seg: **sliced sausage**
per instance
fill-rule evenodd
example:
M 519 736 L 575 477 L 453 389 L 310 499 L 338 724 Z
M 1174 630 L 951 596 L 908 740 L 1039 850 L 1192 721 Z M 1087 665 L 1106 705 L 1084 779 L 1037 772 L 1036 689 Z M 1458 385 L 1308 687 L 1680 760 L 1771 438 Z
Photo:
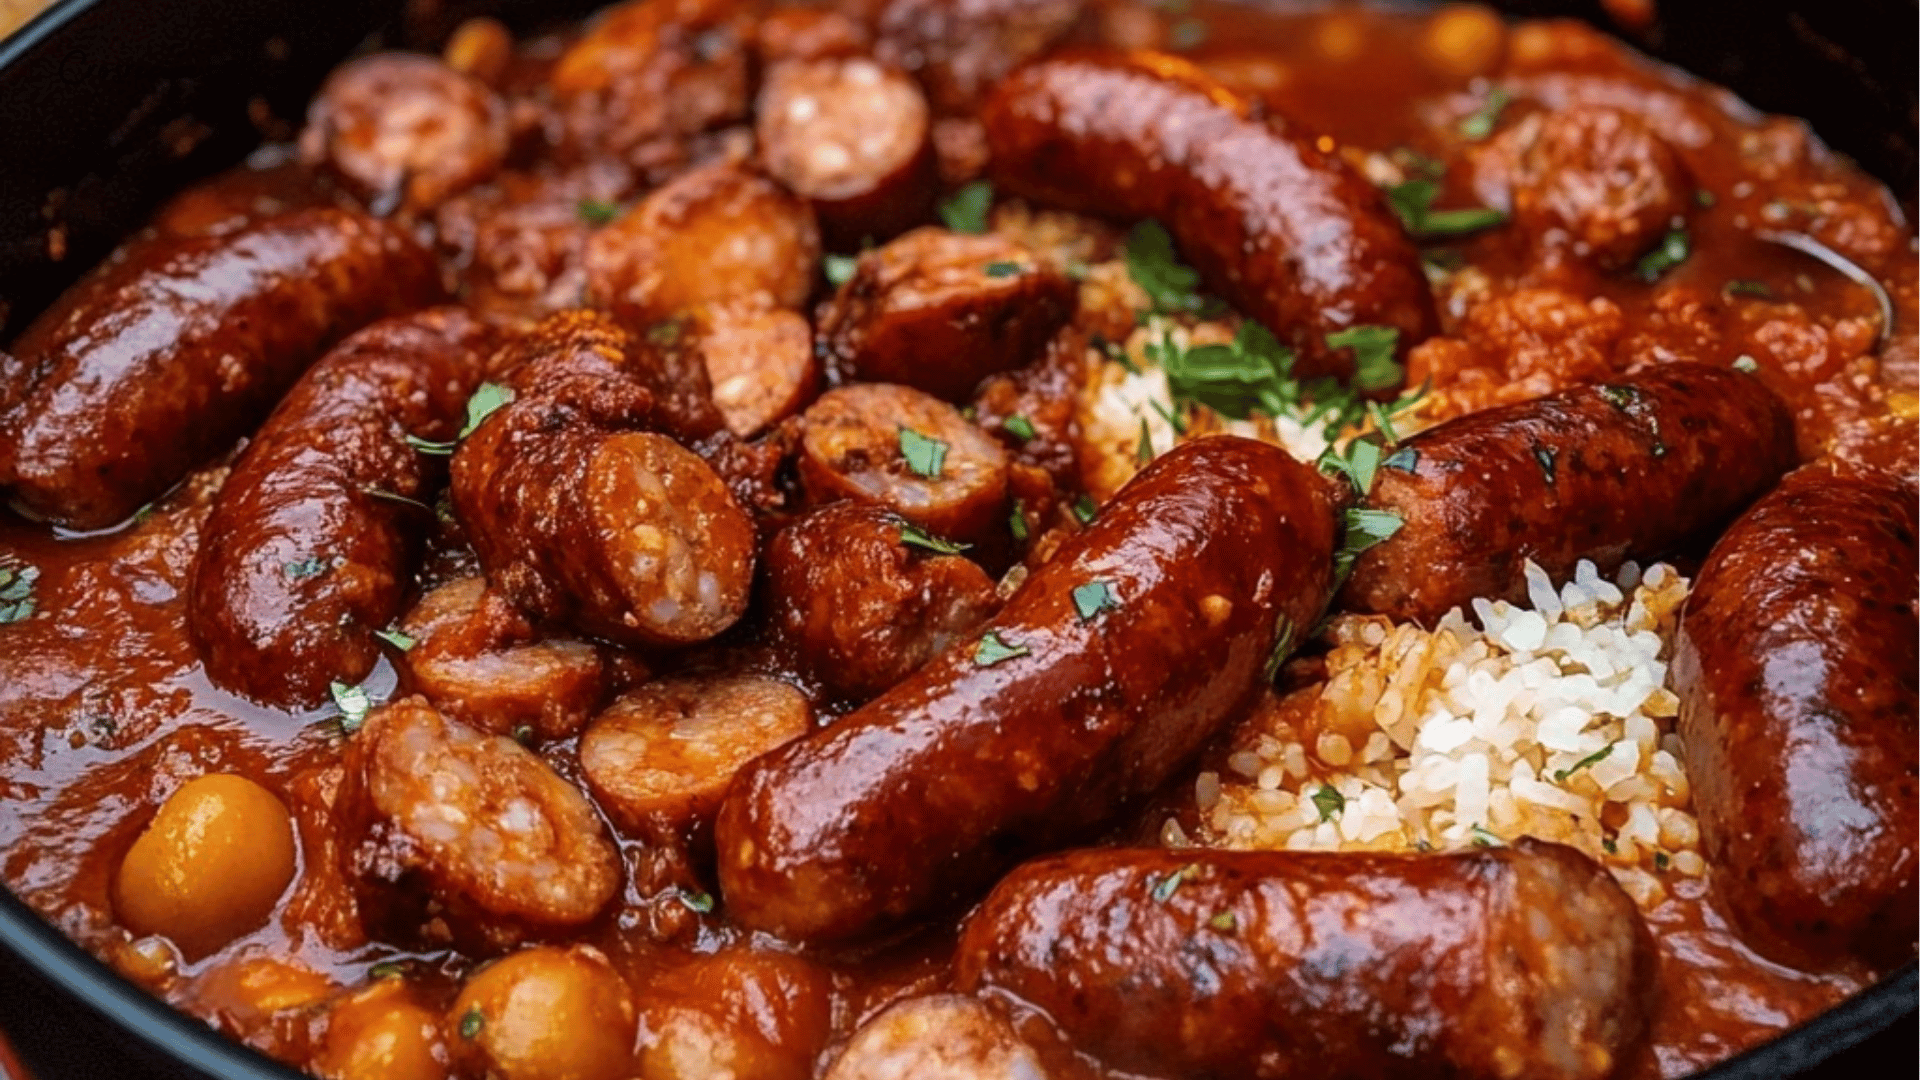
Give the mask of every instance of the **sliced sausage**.
M 827 971 L 801 957 L 750 948 L 729 948 L 713 955 L 697 957 L 656 979 L 641 997 L 639 1008 L 641 1029 L 638 1080 L 710 1080 L 723 1077 L 744 1080 L 812 1080 L 814 1059 L 824 1046 L 832 1027 L 833 986 Z
M 760 298 L 774 306 L 797 309 L 808 298 L 820 256 L 818 229 L 809 205 L 745 165 L 724 160 L 692 170 L 655 191 L 620 219 L 593 234 L 586 247 L 585 261 L 589 296 L 632 325 L 643 325 L 691 311 L 701 305 Z
M 505 105 L 485 84 L 427 55 L 401 52 L 384 52 L 356 58 L 333 71 L 310 106 L 298 146 L 303 164 L 335 174 L 380 216 L 400 209 L 416 215 L 430 211 L 452 194 L 488 179 L 499 170 L 509 151 L 509 135 Z
M 585 291 L 584 252 L 595 221 L 615 203 L 614 194 L 623 190 L 624 180 L 607 180 L 595 171 L 570 174 L 506 172 L 490 182 L 445 200 L 434 213 L 436 247 L 444 262 L 460 275 L 462 302 L 478 312 L 501 321 L 530 323 L 557 311 L 578 306 Z
M 929 108 L 920 88 L 904 73 L 862 56 L 777 63 L 766 75 L 757 102 L 756 134 L 767 170 L 785 186 L 811 201 L 829 245 L 841 251 L 888 239 L 930 218 L 938 182 Z
M 1349 853 L 1114 850 L 1076 852 L 1028 864 L 1010 874 L 972 916 L 957 950 L 956 986 L 1006 995 L 1046 1012 L 1074 1045 L 1129 1073 L 1199 1077 L 1422 1076 L 1604 1080 L 1620 1067 L 1645 1030 L 1657 960 L 1652 941 L 1631 900 L 1605 870 L 1570 848 L 1526 840 L 1513 847 L 1428 856 Z
M 741 439 L 751 438 L 804 408 L 819 390 L 819 366 L 814 357 L 812 329 L 805 317 L 792 310 L 746 301 L 702 309 L 696 320 L 699 348 L 712 389 L 712 399 L 730 432 Z
M 743 119 L 748 113 L 750 23 L 743 0 L 630 0 L 601 12 L 594 24 L 556 61 L 549 82 L 562 127 L 561 153 L 572 161 L 608 158 L 624 163 L 644 186 L 659 184 L 688 164 L 700 134 Z
M 370 930 L 389 940 L 497 952 L 532 937 L 571 931 L 592 920 L 614 897 L 621 883 L 621 860 L 586 797 L 539 758 L 508 738 L 484 735 L 445 718 L 421 698 L 409 698 L 375 709 L 348 742 L 337 811 L 344 839 L 340 856 Z
M 481 380 L 492 334 L 460 309 L 444 308 L 375 324 L 344 341 L 305 374 L 261 428 L 234 466 L 214 503 L 193 567 L 187 615 L 208 676 L 218 687 L 280 708 L 319 704 L 333 679 L 357 685 L 381 654 L 374 633 L 393 621 L 411 585 L 421 538 L 433 519 L 426 508 L 443 465 L 410 447 L 407 437 L 446 442 L 458 433 L 466 402 Z
M 313 207 L 266 219 L 232 233 L 142 246 L 136 258 L 109 259 L 25 330 L 13 346 L 18 362 L 0 396 L 10 407 L 0 419 L 0 487 L 12 488 L 14 507 L 31 516 L 78 528 L 100 528 L 122 520 L 255 425 L 310 363 L 342 336 L 380 317 L 424 307 L 443 296 L 432 257 L 398 229 L 350 211 Z
M 1031 1048 L 1022 1041 L 1011 1025 L 981 1002 L 961 995 L 944 994 L 906 999 L 892 1005 L 861 1026 L 823 1076 L 823 1080 L 1046 1080 L 1050 1075 Z
M 1301 377 L 1350 373 L 1352 358 L 1326 343 L 1327 335 L 1362 325 L 1397 329 L 1399 354 L 1435 332 L 1436 315 L 1418 256 L 1379 192 L 1338 155 L 1280 116 L 1265 115 L 1187 62 L 1162 54 L 1074 52 L 1029 65 L 1000 84 L 982 111 L 992 155 L 991 176 L 1004 189 L 1065 209 L 1124 219 L 1154 218 L 1164 222 L 1209 287 L 1281 337 L 1297 353 Z
M 791 522 L 766 547 L 766 602 L 775 631 L 798 665 L 839 697 L 864 701 L 891 687 L 956 642 L 975 634 L 997 604 L 994 581 L 971 559 L 909 544 L 906 537 L 917 535 L 906 521 L 882 507 L 845 501 L 812 511 Z
M 575 312 L 552 317 L 513 347 L 523 356 L 508 382 L 516 397 L 489 416 L 455 453 L 451 473 L 452 502 L 490 582 L 536 619 L 565 624 L 618 643 L 678 646 L 707 639 L 728 628 L 745 610 L 753 571 L 756 537 L 750 520 L 712 466 L 657 429 L 673 417 L 661 403 L 687 392 L 662 385 L 661 353 L 594 312 Z M 700 372 L 698 404 L 714 411 Z
M 967 542 L 1002 524 L 1006 498 L 1007 456 L 998 444 L 948 404 L 904 386 L 865 383 L 842 387 L 825 394 L 802 414 L 802 442 L 797 471 L 810 500 L 817 504 L 847 499 L 881 505 L 939 536 Z
M 913 387 L 950 401 L 964 401 L 985 376 L 1026 365 L 1074 314 L 1078 290 L 1070 278 L 1020 245 L 1000 237 L 964 235 L 930 227 L 914 231 L 860 257 L 852 277 L 824 306 L 819 319 L 819 340 L 828 363 L 842 381 L 890 382 Z
M 454 580 L 425 594 L 402 622 L 400 630 L 414 642 L 402 655 L 400 664 L 412 688 L 448 717 L 488 733 L 549 741 L 568 738 L 580 732 L 607 695 L 612 673 L 599 648 L 581 641 L 542 635 L 502 593 L 488 589 L 483 577 Z
M 866 707 L 749 765 L 737 778 L 716 820 L 719 878 L 731 915 L 746 926 L 805 940 L 845 939 L 974 892 L 1021 853 L 1064 843 L 1101 824 L 1126 802 L 1155 789 L 1265 686 L 1271 667 L 1319 617 L 1330 587 L 1334 516 L 1328 489 L 1311 469 L 1274 447 L 1234 436 L 1194 440 L 1155 460 L 1016 592 L 978 640 L 950 649 Z
M 1913 957 L 1916 935 L 1916 699 L 1920 694 L 1917 656 L 1915 523 L 1920 514 L 1911 485 L 1886 479 L 1836 476 L 1822 465 L 1796 471 L 1728 530 L 1702 567 L 1684 611 L 1672 671 L 1681 703 L 1679 722 L 1704 846 L 1720 900 L 1744 938 L 1767 957 L 1805 969 L 1826 970 L 1857 958 L 1884 970 Z
M 681 838 L 710 821 L 735 773 L 749 761 L 810 731 L 813 725 L 812 709 L 804 695 L 790 684 L 768 676 L 739 674 L 668 679 L 648 683 L 625 695 L 597 717 L 580 740 L 581 772 L 599 804 L 624 834 L 666 842 Z
M 974 113 L 993 86 L 1015 68 L 1047 51 L 1070 31 L 1086 5 L 1083 0 L 880 0 L 875 21 L 875 54 L 884 61 L 907 68 L 922 80 L 936 108 L 945 115 Z
M 1590 559 L 1608 574 L 1626 558 L 1653 558 L 1719 526 L 1771 486 L 1796 460 L 1791 416 L 1783 403 L 1749 374 L 1682 362 L 1659 366 L 1607 383 L 1576 387 L 1536 400 L 1475 413 L 1421 432 L 1403 443 L 1410 466 L 1380 468 L 1365 506 L 1396 515 L 1403 524 L 1390 538 L 1360 554 L 1338 604 L 1347 609 L 1429 622 L 1477 597 L 1518 601 L 1525 597 L 1524 563 L 1530 559 L 1554 577 L 1568 575 L 1580 559 Z

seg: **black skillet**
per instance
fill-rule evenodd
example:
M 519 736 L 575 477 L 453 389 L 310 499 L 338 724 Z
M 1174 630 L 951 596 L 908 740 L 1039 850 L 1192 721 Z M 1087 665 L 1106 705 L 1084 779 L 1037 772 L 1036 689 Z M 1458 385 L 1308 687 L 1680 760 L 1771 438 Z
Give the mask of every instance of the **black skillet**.
M 0 299 L 0 340 L 5 340 L 141 219 L 167 192 L 236 161 L 263 138 L 256 117 L 298 117 L 324 73 L 373 33 L 433 36 L 469 12 L 552 18 L 597 6 L 586 2 L 415 0 L 404 28 L 394 0 L 64 0 L 0 46 Z M 1913 0 L 1839 0 L 1797 4 L 1771 0 L 1665 0 L 1656 25 L 1635 37 L 1637 46 L 1734 91 L 1762 110 L 1806 117 L 1825 139 L 1889 184 L 1911 216 L 1915 202 L 1916 51 L 1920 12 Z M 229 1041 L 122 980 L 0 888 L 0 1023 L 39 1080 L 298 1080 L 296 1075 Z M 1782 1036 L 1703 1073 L 1697 1080 L 1747 1080 L 1791 1076 L 1814 1080 L 1916 1075 L 1916 973 L 1911 962 L 1885 980 Z M 1599 4 L 1582 0 L 1514 0 L 1496 5 L 1520 15 L 1571 15 L 1609 26 Z

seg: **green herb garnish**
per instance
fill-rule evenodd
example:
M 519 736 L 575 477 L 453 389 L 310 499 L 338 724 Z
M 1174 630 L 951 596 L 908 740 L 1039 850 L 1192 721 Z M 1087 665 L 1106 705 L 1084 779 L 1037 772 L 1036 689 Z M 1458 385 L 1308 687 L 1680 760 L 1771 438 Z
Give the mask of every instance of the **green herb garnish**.
M 1405 369 L 1394 357 L 1400 332 L 1397 328 L 1369 325 L 1355 327 L 1326 336 L 1325 341 L 1329 348 L 1352 348 L 1355 361 L 1352 383 L 1362 391 L 1384 390 L 1399 385 L 1405 377 Z
M 1473 112 L 1461 120 L 1458 126 L 1459 135 L 1468 140 L 1476 142 L 1484 140 L 1491 135 L 1501 114 L 1513 99 L 1511 94 L 1502 87 L 1495 86 L 1489 92 L 1482 104 Z
M 1297 628 L 1292 619 L 1286 612 L 1282 611 L 1278 616 L 1275 623 L 1275 641 L 1264 668 L 1266 681 L 1270 683 L 1276 678 L 1287 657 L 1291 654 L 1294 645 Z
M 415 638 L 403 632 L 396 630 L 382 630 L 375 632 L 374 636 L 399 650 L 403 652 L 411 650 L 418 642 Z
M 1139 421 L 1139 437 L 1136 449 L 1136 465 L 1143 467 L 1151 462 L 1155 457 L 1147 418 L 1141 417 Z
M 823 273 L 830 284 L 836 288 L 843 286 L 854 276 L 859 259 L 853 255 L 827 254 L 822 259 Z
M 1076 520 L 1083 526 L 1091 523 L 1097 515 L 1098 508 L 1090 494 L 1082 493 L 1072 505 L 1071 511 Z
M 1684 228 L 1675 228 L 1665 234 L 1658 246 L 1639 259 L 1635 266 L 1635 273 L 1643 282 L 1653 283 L 1670 270 L 1684 262 L 1690 256 L 1690 239 Z
M 28 619 L 36 612 L 37 603 L 32 593 L 40 573 L 39 569 L 31 565 L 0 566 L 0 625 L 16 623 Z
M 603 226 L 612 222 L 620 216 L 621 208 L 615 203 L 592 199 L 582 199 L 576 205 L 576 213 L 582 222 L 595 226 Z
M 941 476 L 946 456 L 949 448 L 947 442 L 926 436 L 902 425 L 898 430 L 899 448 L 909 467 L 913 472 L 925 478 L 936 479 Z
M 1125 246 L 1125 259 L 1130 277 L 1149 297 L 1156 312 L 1198 312 L 1205 304 L 1197 292 L 1201 277 L 1197 271 L 1179 261 L 1170 234 L 1156 221 L 1148 219 L 1137 223 L 1129 233 Z
M 1475 824 L 1470 831 L 1471 842 L 1476 846 L 1483 847 L 1505 847 L 1505 843 L 1496 835 L 1479 824 Z
M 682 887 L 676 889 L 676 897 L 683 906 L 697 914 L 708 914 L 714 910 L 716 902 L 712 895 L 703 891 L 691 890 Z
M 510 388 L 491 382 L 484 382 L 476 389 L 467 401 L 465 422 L 455 441 L 467 439 L 492 413 L 514 400 L 515 392 Z
M 403 960 L 391 960 L 377 963 L 370 967 L 367 974 L 370 979 L 376 981 L 404 977 L 408 970 L 408 962 Z
M 685 320 L 680 317 L 672 317 L 654 324 L 646 330 L 645 339 L 651 344 L 663 347 L 671 346 L 679 342 L 685 331 Z
M 1381 463 L 1381 447 L 1368 439 L 1353 439 L 1343 453 L 1333 446 L 1329 446 L 1316 463 L 1321 472 L 1331 475 L 1337 474 L 1346 476 L 1357 493 L 1364 498 L 1371 490 L 1377 471 Z
M 282 564 L 283 575 L 290 580 L 298 581 L 316 577 L 326 572 L 331 566 L 330 560 L 316 555 Z
M 485 1018 L 478 1005 L 469 1009 L 461 1018 L 458 1025 L 458 1032 L 461 1038 L 471 1040 L 477 1037 L 485 1027 Z
M 361 686 L 347 684 L 334 680 L 330 684 L 331 698 L 339 710 L 338 725 L 344 734 L 352 735 L 362 726 L 372 706 L 371 698 Z
M 901 543 L 945 555 L 957 555 L 969 549 L 971 545 L 949 541 L 933 535 L 909 522 L 901 521 L 898 526 Z
M 1003 430 L 1024 442 L 1031 440 L 1036 436 L 1036 429 L 1028 418 L 1020 414 L 1014 414 L 1004 419 L 1001 426 Z
M 1386 188 L 1388 202 L 1409 233 L 1420 240 L 1463 235 L 1503 224 L 1508 220 L 1503 212 L 1490 208 L 1474 208 L 1447 210 L 1433 210 L 1432 204 L 1438 193 L 1438 185 L 1432 180 L 1414 179 Z
M 1119 600 L 1108 581 L 1095 580 L 1071 589 L 1071 597 L 1081 622 L 1090 622 L 1104 611 L 1117 610 L 1120 606 Z
M 1573 775 L 1596 764 L 1609 756 L 1617 743 L 1610 743 L 1600 750 L 1580 760 L 1567 768 L 1556 770 L 1554 774 L 1556 781 L 1563 782 Z
M 1233 933 L 1237 928 L 1237 917 L 1233 911 L 1223 911 L 1217 913 L 1209 919 L 1209 925 L 1212 929 L 1225 933 Z
M 1009 529 L 1012 536 L 1017 542 L 1025 542 L 1028 538 L 1029 532 L 1023 500 L 1015 499 L 1009 518 Z
M 1198 864 L 1190 863 L 1160 878 L 1153 887 L 1150 895 L 1155 902 L 1166 903 L 1185 882 L 1198 876 L 1201 870 Z
M 1402 446 L 1382 460 L 1381 466 L 1408 473 L 1414 473 L 1417 468 L 1419 455 L 1417 450 L 1410 446 Z
M 1001 638 L 996 632 L 989 632 L 980 639 L 973 656 L 973 661 L 977 666 L 990 667 L 1007 660 L 1030 655 L 1031 651 L 1026 646 L 1016 643 L 1010 643 Z
M 1328 822 L 1343 811 L 1346 801 L 1344 796 L 1331 785 L 1321 784 L 1310 798 L 1319 812 L 1321 822 Z
M 987 232 L 989 227 L 989 214 L 993 200 L 993 187 L 987 180 L 977 180 L 964 185 L 937 206 L 939 216 L 948 229 L 958 233 L 979 235 Z
M 1372 547 L 1388 539 L 1398 532 L 1404 523 L 1400 515 L 1392 511 L 1353 508 L 1344 511 L 1342 543 L 1334 558 L 1336 580 L 1343 582 L 1349 576 L 1358 557 Z

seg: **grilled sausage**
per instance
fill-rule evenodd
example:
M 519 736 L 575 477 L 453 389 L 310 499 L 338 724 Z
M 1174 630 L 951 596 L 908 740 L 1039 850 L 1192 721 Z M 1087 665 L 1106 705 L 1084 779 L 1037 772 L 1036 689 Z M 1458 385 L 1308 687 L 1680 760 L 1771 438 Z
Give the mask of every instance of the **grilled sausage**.
M 502 166 L 510 145 L 505 105 L 483 82 L 458 72 L 434 58 L 416 53 L 384 52 L 358 58 L 334 70 L 311 105 L 298 145 L 303 164 L 335 174 L 379 216 L 401 209 L 416 215 L 431 210 L 451 195 L 491 177 Z
M 765 553 L 768 610 L 776 633 L 792 652 L 795 662 L 837 696 L 864 701 L 891 687 L 958 640 L 972 635 L 993 611 L 996 601 L 994 581 L 967 557 L 908 545 L 909 527 L 903 519 L 880 507 L 845 501 L 818 509 L 796 519 L 770 541 Z
M 407 436 L 446 442 L 457 434 L 468 397 L 480 382 L 491 333 L 460 309 L 444 308 L 375 324 L 347 339 L 307 372 L 264 424 L 232 469 L 214 504 L 192 572 L 187 615 L 209 678 L 221 688 L 275 707 L 311 706 L 322 700 L 332 679 L 358 684 L 380 656 L 375 634 L 396 616 L 410 586 L 421 533 L 431 522 L 429 486 L 439 479 L 440 467 L 407 444 Z
M 1553 576 L 1564 576 L 1582 559 L 1591 559 L 1607 574 L 1626 558 L 1653 557 L 1720 525 L 1772 485 L 1796 460 L 1791 416 L 1781 401 L 1750 375 L 1691 363 L 1674 362 L 1603 384 L 1575 387 L 1540 399 L 1483 411 L 1428 429 L 1403 443 L 1410 468 L 1383 466 L 1364 505 L 1397 515 L 1403 524 L 1391 537 L 1360 555 L 1338 604 L 1346 609 L 1430 621 L 1476 597 L 1524 599 L 1524 564 L 1529 558 Z
M 672 417 L 659 403 L 680 392 L 661 384 L 657 353 L 600 315 L 577 311 L 552 317 L 515 346 L 527 357 L 508 380 L 516 398 L 487 418 L 453 456 L 452 500 L 490 582 L 537 619 L 563 623 L 622 644 L 679 645 L 706 640 L 730 626 L 746 609 L 757 541 L 752 524 L 723 481 L 705 461 L 657 429 Z M 712 412 L 700 374 L 701 403 Z
M 1326 342 L 1327 335 L 1364 324 L 1396 329 L 1400 354 L 1435 331 L 1435 312 L 1418 256 L 1379 192 L 1353 169 L 1279 116 L 1258 116 L 1252 106 L 1184 61 L 1166 55 L 1077 52 L 1037 62 L 1002 82 L 982 111 L 993 160 L 990 175 L 1005 189 L 1066 209 L 1125 219 L 1154 218 L 1164 222 L 1209 287 L 1276 333 L 1297 352 L 1302 376 L 1348 373 L 1352 359 Z
M 1313 472 L 1277 448 L 1232 436 L 1190 442 L 1155 461 L 1017 591 L 979 639 L 950 649 L 866 707 L 749 765 L 735 781 L 716 823 L 720 883 L 732 915 L 745 925 L 807 940 L 845 939 L 977 889 L 1020 853 L 1069 841 L 1103 822 L 1126 802 L 1155 789 L 1264 685 L 1272 664 L 1320 616 L 1330 587 L 1333 520 L 1327 489 Z
M 593 234 L 587 244 L 585 258 L 589 297 L 636 327 L 685 313 L 702 305 L 759 298 L 777 307 L 796 308 L 806 301 L 820 256 L 819 232 L 809 205 L 764 176 L 740 164 L 724 161 L 696 168 L 655 191 L 622 218 Z
M 906 999 L 889 1007 L 864 1024 L 846 1044 L 822 1080 L 904 1080 L 908 1078 L 948 1080 L 1049 1080 L 1050 1074 L 1009 1023 L 978 1000 L 960 995 L 945 994 Z
M 1074 1044 L 1126 1072 L 1191 1077 L 1427 1076 L 1600 1080 L 1614 1073 L 1645 1028 L 1656 961 L 1652 939 L 1630 899 L 1604 870 L 1570 848 L 1526 839 L 1516 846 L 1430 856 L 1357 853 L 1093 850 L 1052 857 L 1015 869 L 972 915 L 956 952 L 956 987 L 1002 994 L 1043 1010 Z
M 1026 365 L 1074 314 L 1077 286 L 1055 267 L 1038 261 L 1028 249 L 1001 237 L 962 235 L 931 227 L 912 232 L 860 257 L 852 277 L 821 310 L 818 338 L 830 368 L 841 381 L 891 382 L 913 387 L 950 401 L 964 401 L 985 376 Z
M 996 83 L 1021 64 L 1042 54 L 1069 33 L 1085 6 L 1084 0 L 880 0 L 874 23 L 876 35 L 874 54 L 883 61 L 904 67 L 921 79 L 938 111 L 943 114 L 972 114 Z
M 810 501 L 818 504 L 847 499 L 884 506 L 937 536 L 964 541 L 974 540 L 1002 524 L 1007 488 L 1007 456 L 998 444 L 948 404 L 906 387 L 864 382 L 830 391 L 808 408 L 801 418 L 802 435 L 798 474 Z
M 437 269 L 428 253 L 397 229 L 349 211 L 314 207 L 265 220 L 228 234 L 143 246 L 136 257 L 104 263 L 25 330 L 14 346 L 19 366 L 0 390 L 0 449 L 0 487 L 11 487 L 15 507 L 32 516 L 79 528 L 98 528 L 121 521 L 254 425 L 308 365 L 340 337 L 378 318 L 426 306 L 442 296 Z
M 1863 477 L 1837 477 L 1818 464 L 1792 474 L 1727 531 L 1701 569 L 1684 611 L 1673 667 L 1682 734 L 1705 849 L 1720 898 L 1743 938 L 1768 957 L 1806 969 L 1829 969 L 1856 958 L 1885 969 L 1913 957 L 1916 937 L 1916 699 L 1920 694 L 1916 612 L 1915 492 L 1903 482 Z
M 337 803 L 342 865 L 371 931 L 396 941 L 498 952 L 531 937 L 571 930 L 591 921 L 613 898 L 621 881 L 619 857 L 586 796 L 537 757 L 506 737 L 483 735 L 445 718 L 419 697 L 376 708 L 346 746 L 344 778 Z
M 730 432 L 742 439 L 753 437 L 805 407 L 818 391 L 819 367 L 814 356 L 811 325 L 798 312 L 751 301 L 703 308 L 695 320 L 700 352 L 712 390 L 712 400 Z
M 928 104 L 919 87 L 906 74 L 865 57 L 781 62 L 767 73 L 757 104 L 756 134 L 768 172 L 786 187 L 811 201 L 829 245 L 841 251 L 888 239 L 930 218 L 938 180 Z

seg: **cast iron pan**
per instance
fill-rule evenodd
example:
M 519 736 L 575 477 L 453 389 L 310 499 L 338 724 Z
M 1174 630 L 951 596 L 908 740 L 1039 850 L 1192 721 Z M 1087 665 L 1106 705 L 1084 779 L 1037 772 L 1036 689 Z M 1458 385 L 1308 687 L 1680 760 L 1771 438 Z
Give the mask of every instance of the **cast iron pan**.
M 315 87 L 333 65 L 376 32 L 394 39 L 435 39 L 468 13 L 553 19 L 598 6 L 589 0 L 414 0 L 404 17 L 393 0 L 65 0 L 0 46 L 0 342 L 141 222 L 163 195 L 238 160 L 264 137 L 285 138 Z M 1639 47 L 1733 90 L 1762 110 L 1807 117 L 1827 141 L 1888 183 L 1911 216 L 1915 197 L 1916 53 L 1920 11 L 1913 0 L 1851 0 L 1797 5 L 1778 0 L 1666 0 L 1657 24 L 1635 37 Z M 38 1080 L 121 1078 L 128 1080 L 298 1080 L 297 1075 L 222 1037 L 124 981 L 0 888 L 0 1021 Z M 1704 1073 L 1699 1080 L 1749 1080 L 1787 1076 L 1824 1080 L 1916 1073 L 1916 973 L 1911 962 L 1885 980 L 1795 1030 Z M 1520 15 L 1574 15 L 1608 26 L 1599 4 L 1587 0 L 1517 0 L 1497 5 Z

